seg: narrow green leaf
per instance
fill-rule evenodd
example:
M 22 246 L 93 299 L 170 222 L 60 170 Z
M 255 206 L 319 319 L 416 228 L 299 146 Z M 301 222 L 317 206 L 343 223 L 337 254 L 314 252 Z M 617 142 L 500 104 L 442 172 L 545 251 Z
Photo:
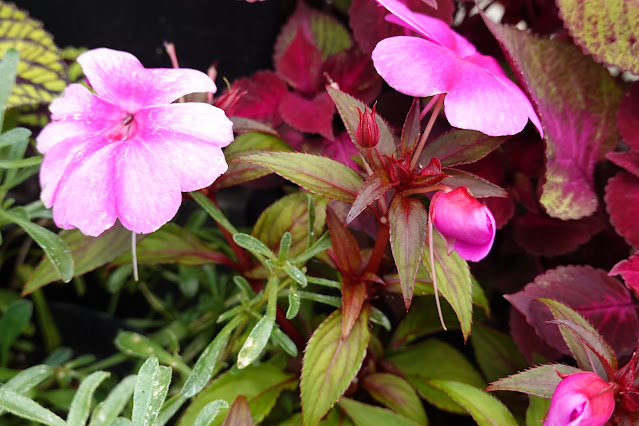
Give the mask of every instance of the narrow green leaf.
M 200 192 L 197 191 L 189 193 L 194 200 L 216 221 L 216 223 L 222 227 L 232 235 L 239 233 L 232 224 L 231 224 L 218 207 L 213 204 L 213 202 Z
M 73 398 L 67 418 L 67 422 L 69 426 L 84 426 L 89 416 L 93 395 L 98 386 L 108 377 L 110 376 L 110 373 L 102 371 L 96 371 L 82 380 Z
M 233 234 L 233 241 L 241 247 L 249 251 L 266 257 L 270 259 L 276 258 L 275 257 L 274 253 L 263 243 L 258 239 L 248 234 L 241 233 Z
M 171 398 L 164 403 L 153 425 L 154 426 L 163 426 L 167 424 L 179 410 L 182 406 L 189 399 L 180 394 L 176 394 Z
M 133 423 L 129 419 L 121 417 L 117 417 L 112 423 L 111 426 L 133 426 Z
M 303 253 L 297 257 L 291 260 L 295 263 L 304 263 L 314 257 L 318 254 L 331 247 L 331 243 L 330 236 L 326 231 L 317 241 Z
M 548 398 L 543 398 L 535 396 L 530 395 L 529 398 L 530 402 L 528 407 L 526 411 L 525 420 L 526 421 L 525 426 L 539 426 L 543 422 L 547 415 L 550 405 L 551 400 Z
M 13 391 L 20 394 L 24 393 L 30 390 L 52 375 L 54 371 L 50 366 L 41 364 L 26 369 L 20 372 L 5 383 L 0 389 L 4 390 Z M 0 414 L 1 416 L 4 410 L 0 408 Z
M 445 392 L 456 402 L 466 408 L 478 425 L 479 426 L 518 426 L 518 425 L 512 414 L 504 404 L 494 397 L 479 389 L 468 384 L 446 380 L 431 380 L 430 383 L 435 387 Z
M 362 382 L 363 387 L 375 400 L 401 415 L 423 425 L 428 423 L 427 417 L 421 401 L 414 388 L 404 379 L 396 375 L 387 373 L 374 373 L 366 376 Z
M 359 370 L 364 358 L 370 337 L 368 326 L 369 309 L 364 308 L 351 331 L 346 339 L 342 339 L 342 317 L 341 310 L 335 311 L 317 328 L 309 340 L 305 352 L 301 377 L 301 396 L 303 417 L 305 425 L 315 425 L 345 391 Z
M 279 175 L 319 195 L 352 204 L 363 182 L 362 178 L 348 166 L 325 157 L 300 153 L 266 153 L 241 156 L 238 160 L 261 165 L 270 169 Z
M 137 380 L 137 375 L 129 375 L 118 383 L 109 394 L 105 400 L 96 406 L 92 413 L 91 420 L 88 426 L 109 426 L 123 410 L 133 394 Z
M 516 345 L 510 337 L 479 324 L 473 325 L 473 332 L 471 336 L 471 341 L 476 360 L 480 368 L 489 382 L 493 381 L 526 368 L 528 364 L 519 351 Z
M 41 156 L 35 156 L 33 157 L 25 158 L 14 160 L 0 160 L 0 169 L 18 169 L 23 168 L 40 165 L 42 163 L 43 157 Z
M 377 308 L 372 307 L 370 319 L 371 322 L 382 326 L 385 330 L 390 332 L 392 328 L 392 325 L 389 319 L 384 312 Z
M 298 353 L 297 347 L 287 334 L 286 334 L 278 327 L 274 327 L 273 331 L 271 335 L 273 339 L 289 356 L 293 357 L 297 357 Z
M 284 272 L 301 286 L 306 287 L 308 283 L 305 274 L 299 269 L 293 265 L 289 262 L 285 262 L 281 267 Z
M 31 318 L 33 310 L 33 306 L 31 302 L 20 298 L 9 305 L 0 319 L 0 365 L 4 367 L 8 362 L 9 349 L 29 322 Z
M 296 284 L 292 283 L 290 287 L 289 286 L 288 301 L 289 305 L 286 314 L 286 319 L 291 319 L 295 317 L 299 311 L 301 299 Z
M 378 407 L 371 406 L 342 396 L 339 401 L 340 406 L 352 420 L 356 426 L 384 425 L 403 426 L 427 425 L 427 422 L 416 422 L 392 411 Z
M 211 425 L 221 410 L 225 408 L 230 408 L 227 402 L 223 400 L 217 400 L 209 403 L 202 409 L 194 421 L 193 426 L 207 426 Z
M 390 242 L 393 255 L 399 275 L 403 292 L 404 304 L 408 310 L 412 299 L 417 271 L 422 257 L 426 236 L 428 217 L 426 209 L 420 200 L 416 198 L 407 198 L 399 196 L 395 196 L 392 201 L 388 213 L 390 228 Z
M 19 62 L 19 54 L 17 50 L 13 49 L 8 49 L 0 62 L 0 130 L 2 130 L 2 125 L 4 121 L 4 115 L 7 108 L 7 103 L 13 87 L 16 78 L 18 62 Z
M 281 262 L 288 258 L 288 254 L 291 246 L 292 240 L 291 234 L 289 232 L 285 232 L 282 236 L 279 247 L 278 258 Z
M 190 374 L 191 370 L 182 359 L 168 352 L 157 343 L 144 336 L 134 332 L 126 331 L 120 331 L 114 340 L 115 346 L 125 354 L 145 358 L 152 356 L 157 357 L 161 363 L 175 368 L 183 374 Z
M 251 332 L 238 353 L 237 366 L 241 369 L 246 367 L 255 361 L 261 354 L 269 340 L 275 322 L 275 318 L 270 316 L 265 316 L 260 319 Z
M 20 143 L 24 143 L 28 140 L 32 133 L 31 131 L 25 128 L 18 127 L 11 129 L 4 133 L 0 134 L 0 149 Z
M 153 424 L 158 414 L 166 396 L 170 384 L 171 376 L 171 369 L 168 367 L 160 366 L 157 358 L 153 357 L 148 359 L 142 366 L 139 371 L 133 397 L 133 404 L 132 423 L 137 426 L 149 426 Z
M 491 383 L 487 390 L 492 391 L 507 390 L 520 392 L 546 398 L 551 398 L 556 387 L 562 379 L 557 372 L 564 374 L 570 374 L 584 371 L 573 367 L 561 364 L 548 364 L 534 367 L 525 371 L 520 372 L 505 378 L 500 379 L 495 382 Z
M 11 390 L 5 390 L 0 388 L 0 408 L 1 408 L 17 416 L 46 425 L 57 426 L 65 426 L 68 424 L 65 421 L 52 412 L 31 399 Z

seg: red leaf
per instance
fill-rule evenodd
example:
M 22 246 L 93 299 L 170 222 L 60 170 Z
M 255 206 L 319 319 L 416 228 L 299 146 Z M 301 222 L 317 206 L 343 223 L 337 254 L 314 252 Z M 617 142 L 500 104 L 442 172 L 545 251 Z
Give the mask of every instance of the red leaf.
M 634 175 L 635 177 L 639 177 L 639 151 L 633 151 L 631 152 L 612 152 L 607 154 L 606 157 L 610 161 Z
M 359 281 L 354 282 L 348 277 L 344 277 L 342 283 L 342 331 L 341 333 L 342 339 L 346 339 L 349 335 L 360 314 L 364 302 L 366 297 L 366 292 L 367 288 L 365 282 Z
M 333 261 L 336 263 L 338 269 L 342 275 L 350 275 L 355 273 L 360 266 L 361 260 L 360 248 L 355 238 L 348 229 L 346 229 L 340 220 L 335 214 L 331 208 L 328 207 L 326 220 L 332 244 L 332 249 L 328 251 L 332 254 Z
M 338 85 L 340 90 L 362 101 L 363 103 L 368 104 L 374 101 L 380 93 L 382 87 L 383 81 L 376 71 L 369 55 L 365 55 L 356 45 L 351 48 L 337 53 L 329 57 L 324 65 L 324 70 Z
M 617 144 L 616 119 L 617 106 L 621 96 L 621 92 L 609 72 L 580 51 L 575 45 L 554 39 L 547 39 L 510 27 L 495 24 L 485 18 L 486 24 L 501 44 L 532 98 L 542 122 L 546 138 L 546 171 L 540 201 L 550 216 L 565 220 L 574 220 L 592 215 L 597 209 L 598 201 L 594 186 L 593 175 L 595 164 Z
M 235 115 L 252 119 L 277 126 L 281 123 L 278 107 L 280 100 L 287 92 L 286 84 L 272 71 L 258 71 L 249 78 L 238 79 L 233 83 L 233 87 L 246 92 L 239 100 L 235 107 Z
M 604 228 L 604 223 L 596 216 L 591 216 L 577 221 L 565 221 L 529 212 L 515 220 L 514 227 L 514 239 L 517 244 L 529 253 L 544 256 L 554 256 L 568 253 L 575 250 L 581 245 L 585 243 Z
M 423 248 L 425 244 L 428 215 L 425 207 L 419 199 L 396 196 L 392 200 L 388 214 L 390 226 L 390 239 L 392 252 L 398 271 L 403 292 L 404 302 L 407 309 L 409 308 L 413 293 L 418 268 L 422 258 Z
M 350 24 L 353 31 L 353 36 L 365 54 L 370 54 L 378 42 L 383 39 L 388 37 L 400 35 L 406 35 L 410 32 L 397 25 L 387 22 L 384 17 L 390 13 L 385 8 L 378 6 L 375 0 L 353 0 L 349 13 Z M 454 6 L 452 0 L 436 0 L 438 7 L 435 9 L 429 6 L 422 0 L 408 0 L 407 3 L 411 10 L 433 16 L 442 20 L 451 25 L 453 16 Z
M 493 215 L 497 229 L 501 229 L 508 223 L 515 213 L 515 203 L 511 197 L 506 198 L 504 197 L 487 197 L 482 200 L 488 207 Z
M 639 248 L 639 222 L 637 219 L 639 216 L 639 178 L 636 177 L 626 172 L 621 172 L 609 179 L 606 186 L 604 198 L 611 222 L 618 234 L 624 237 L 627 242 L 635 248 Z
M 536 331 L 548 344 L 566 354 L 570 354 L 556 326 L 547 322 L 554 320 L 551 312 L 540 302 L 535 300 L 539 298 L 551 298 L 568 306 L 584 317 L 602 336 L 613 348 L 619 357 L 630 354 L 635 350 L 639 336 L 639 323 L 634 302 L 628 290 L 617 280 L 607 276 L 606 272 L 586 266 L 569 266 L 557 268 L 537 277 L 520 292 L 505 296 L 526 318 Z
M 621 261 L 614 266 L 609 273 L 610 276 L 621 275 L 625 282 L 627 287 L 631 289 L 634 292 L 635 296 L 639 298 L 639 252 L 635 252 L 629 259 Z
M 639 82 L 634 82 L 629 88 L 620 102 L 617 117 L 617 125 L 620 134 L 626 143 L 634 150 L 639 150 L 639 114 L 637 113 L 639 110 Z
M 353 220 L 372 203 L 381 197 L 393 186 L 387 174 L 384 170 L 378 170 L 367 179 L 364 183 L 358 194 L 356 199 L 351 208 L 346 219 L 347 224 Z
M 328 139 L 334 139 L 332 122 L 335 109 L 334 103 L 326 92 L 321 93 L 310 100 L 303 97 L 295 93 L 288 92 L 282 98 L 280 104 L 280 113 L 285 122 L 296 129 L 305 132 L 320 134 Z
M 314 93 L 319 89 L 319 85 L 321 81 L 321 72 L 322 60 L 321 53 L 307 37 L 301 29 L 298 29 L 293 40 L 288 46 L 284 52 L 275 62 L 275 69 L 279 76 L 290 84 L 295 89 L 303 93 L 310 94 Z
M 525 357 L 528 362 L 532 365 L 535 358 L 535 354 L 541 355 L 545 359 L 551 361 L 561 358 L 562 354 L 555 349 L 549 346 L 543 338 L 539 336 L 533 327 L 526 321 L 526 317 L 514 307 L 510 310 L 510 317 L 509 321 L 510 333 L 514 341 L 517 345 L 520 351 Z
M 348 166 L 353 169 L 358 169 L 358 164 L 353 160 L 353 156 L 357 157 L 359 156 L 359 152 L 351 140 L 347 132 L 343 132 L 333 140 L 323 139 L 321 149 L 318 151 L 323 155 Z

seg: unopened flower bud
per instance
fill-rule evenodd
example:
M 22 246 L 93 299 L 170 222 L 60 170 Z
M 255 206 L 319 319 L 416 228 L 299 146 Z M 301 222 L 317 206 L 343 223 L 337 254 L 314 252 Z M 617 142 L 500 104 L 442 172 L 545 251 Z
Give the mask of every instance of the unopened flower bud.
M 596 374 L 591 372 L 581 372 L 564 376 L 553 394 L 548 414 L 545 421 L 544 426 L 566 426 L 579 425 L 602 426 L 609 420 L 615 408 L 615 386 L 604 380 Z
M 247 92 L 238 88 L 234 86 L 215 101 L 215 106 L 225 111 L 228 118 L 234 115 L 237 104 L 241 97 L 245 95 Z
M 380 138 L 380 132 L 375 117 L 375 104 L 370 112 L 367 107 L 363 112 L 358 108 L 359 116 L 360 117 L 358 126 L 355 135 L 357 143 L 364 148 L 372 148 L 376 146 Z

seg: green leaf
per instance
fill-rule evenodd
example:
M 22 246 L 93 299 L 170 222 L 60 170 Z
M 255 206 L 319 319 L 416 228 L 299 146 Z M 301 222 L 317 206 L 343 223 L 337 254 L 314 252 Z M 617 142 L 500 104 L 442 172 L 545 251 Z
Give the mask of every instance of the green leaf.
M 142 358 L 147 358 L 150 356 L 156 357 L 161 363 L 175 368 L 183 374 L 187 375 L 191 374 L 191 370 L 181 358 L 168 352 L 157 343 L 144 336 L 134 332 L 126 331 L 120 331 L 114 340 L 114 345 L 125 354 Z
M 75 394 L 70 407 L 67 418 L 67 422 L 69 426 L 84 426 L 89 416 L 93 395 L 98 386 L 108 377 L 110 376 L 110 373 L 102 371 L 96 371 L 82 380 Z
M 452 167 L 458 165 L 471 163 L 479 160 L 487 155 L 507 140 L 509 136 L 492 137 L 477 131 L 469 130 L 456 129 L 441 136 L 427 145 L 420 156 L 419 163 L 426 164 L 434 157 L 440 160 L 442 167 Z
M 308 244 L 310 227 L 309 218 L 309 196 L 313 200 L 315 215 L 313 226 L 314 236 L 320 235 L 325 226 L 327 199 L 311 194 L 301 192 L 284 196 L 263 211 L 254 226 L 251 235 L 257 238 L 274 251 L 279 250 L 279 246 L 282 236 L 288 231 L 291 235 L 291 246 L 289 250 L 289 257 L 299 256 L 304 252 Z M 325 241 L 316 243 L 320 246 L 314 246 L 312 251 L 305 256 L 296 259 L 296 261 L 305 261 L 331 243 Z
M 76 277 L 97 268 L 115 259 L 131 248 L 131 232 L 117 223 L 115 226 L 97 237 L 86 236 L 76 229 L 61 232 L 60 237 L 67 245 L 71 254 L 75 268 L 73 273 Z M 23 290 L 23 294 L 28 294 L 41 287 L 58 279 L 56 272 L 48 262 L 41 262 L 27 282 Z
M 212 189 L 215 191 L 225 188 L 246 183 L 250 181 L 267 175 L 271 173 L 269 170 L 255 164 L 233 161 L 243 155 L 255 154 L 265 152 L 288 152 L 292 151 L 289 145 L 276 136 L 263 133 L 252 132 L 236 136 L 232 144 L 224 150 L 224 154 L 229 166 L 227 171 L 214 182 Z M 233 120 L 238 119 L 235 116 Z
M 137 426 L 149 426 L 153 424 L 166 397 L 171 379 L 171 369 L 168 367 L 160 366 L 157 358 L 153 357 L 148 359 L 142 366 L 139 371 L 133 397 L 133 404 L 132 423 Z
M 25 128 L 18 127 L 11 129 L 4 133 L 0 134 L 0 149 L 12 146 L 17 144 L 27 142 L 32 133 L 31 131 Z
M 480 368 L 489 382 L 493 381 L 526 368 L 528 364 L 519 351 L 516 345 L 510 337 L 476 323 L 473 327 L 473 332 L 471 336 L 471 341 L 476 360 Z
M 224 419 L 223 426 L 254 426 L 255 424 L 253 421 L 249 405 L 246 397 L 242 396 L 238 396 L 230 407 L 226 416 Z
M 244 318 L 237 316 L 227 324 L 221 330 L 202 353 L 195 364 L 191 373 L 187 379 L 180 393 L 187 399 L 195 395 L 203 389 L 213 375 L 219 360 L 228 343 L 230 335 Z
M 399 275 L 403 292 L 404 304 L 408 310 L 413 294 L 417 272 L 422 256 L 425 242 L 428 219 L 428 214 L 420 199 L 395 196 L 392 201 L 388 213 L 390 228 L 390 242 L 393 255 Z
M 279 175 L 319 195 L 352 204 L 363 183 L 362 179 L 354 170 L 343 164 L 325 157 L 300 153 L 265 153 L 242 156 L 238 160 L 260 165 L 270 169 Z
M 449 176 L 441 180 L 441 184 L 449 186 L 452 189 L 462 186 L 467 187 L 473 197 L 477 198 L 496 197 L 508 197 L 508 193 L 502 188 L 490 182 L 471 173 L 465 171 L 449 168 L 445 168 L 441 171 Z
M 231 369 L 211 382 L 209 386 L 198 394 L 189 406 L 181 418 L 178 424 L 182 426 L 191 426 L 200 412 L 209 403 L 220 399 L 225 401 L 230 405 L 241 395 L 245 396 L 249 402 L 249 406 L 255 422 L 260 422 L 270 411 L 282 391 L 288 389 L 294 389 L 297 385 L 297 381 L 292 374 L 287 374 L 278 367 L 268 364 L 251 365 L 242 370 L 236 369 Z M 218 416 L 212 424 L 217 425 L 222 424 L 222 419 Z
M 414 388 L 404 379 L 396 375 L 387 373 L 374 373 L 366 376 L 362 382 L 363 387 L 375 400 L 401 415 L 423 425 L 428 423 L 425 410 Z
M 233 239 L 236 244 L 252 253 L 264 256 L 270 259 L 276 258 L 275 257 L 274 253 L 263 243 L 258 239 L 248 234 L 241 233 L 233 234 Z
M 1 408 L 17 416 L 46 425 L 57 426 L 67 426 L 66 422 L 55 414 L 34 401 L 13 391 L 0 388 L 0 408 Z
M 9 349 L 29 322 L 31 318 L 33 310 L 33 306 L 31 302 L 27 300 L 19 299 L 10 304 L 0 319 L 0 365 L 4 367 L 8 364 Z
M 93 412 L 89 426 L 110 426 L 112 423 L 121 412 L 129 401 L 134 391 L 137 380 L 137 375 L 129 375 L 118 383 L 111 391 L 105 400 L 96 406 Z
M 636 3 L 631 0 L 558 0 L 557 4 L 564 24 L 572 36 L 575 43 L 581 47 L 584 51 L 593 55 L 598 62 L 619 67 L 624 71 L 628 70 L 635 74 L 639 74 L 639 49 L 637 43 L 639 39 L 639 11 Z
M 133 424 L 129 419 L 121 417 L 117 417 L 112 423 L 111 426 L 133 426 Z
M 551 400 L 547 398 L 542 398 L 535 396 L 530 395 L 529 398 L 530 402 L 525 415 L 526 426 L 539 426 L 543 421 L 546 417 L 549 409 Z
M 295 266 L 288 262 L 285 262 L 281 267 L 284 272 L 291 278 L 303 287 L 306 287 L 308 283 L 305 274 L 299 269 Z
M 1 386 L 0 389 L 4 390 L 13 391 L 20 394 L 24 393 L 30 390 L 52 375 L 54 371 L 53 368 L 47 365 L 36 365 L 21 371 Z M 4 410 L 0 408 L 0 414 L 1 416 Z
M 288 301 L 289 305 L 286 314 L 286 318 L 291 319 L 295 317 L 299 312 L 301 299 L 296 284 L 292 283 L 289 289 L 288 297 Z
M 11 105 L 7 105 L 16 77 L 19 58 L 19 54 L 17 50 L 13 49 L 10 49 L 3 52 L 0 50 L 3 54 L 2 60 L 0 62 L 0 131 L 3 127 L 5 110 Z M 0 4 L 0 11 L 3 6 L 5 4 Z M 0 25 L 7 25 L 2 23 L 0 20 Z
M 73 276 L 74 263 L 67 243 L 58 236 L 47 229 L 33 223 L 10 211 L 0 210 L 0 217 L 17 224 L 42 248 L 60 278 L 65 282 L 69 282 Z
M 403 426 L 427 425 L 427 422 L 418 423 L 392 411 L 378 407 L 371 406 L 345 397 L 339 400 L 340 406 L 352 420 L 356 426 L 384 425 Z
M 467 339 L 470 333 L 472 318 L 472 283 L 469 268 L 467 262 L 463 259 L 454 251 L 448 256 L 445 242 L 439 233 L 434 230 L 433 237 L 435 268 L 435 272 L 437 275 L 437 282 L 439 290 L 449 303 L 455 312 L 459 320 L 464 339 Z M 428 256 L 424 256 L 424 266 L 432 277 L 432 272 L 430 262 Z
M 223 400 L 217 400 L 209 403 L 202 409 L 194 421 L 193 426 L 207 426 L 211 425 L 221 410 L 225 408 L 230 408 L 227 402 Z
M 425 336 L 441 331 L 442 329 L 435 302 L 434 297 L 420 297 L 414 298 L 410 309 L 405 317 L 401 321 L 397 327 L 391 339 L 389 347 L 396 349 L 409 344 Z M 443 304 L 442 310 L 444 321 L 448 324 L 456 320 L 455 313 L 449 305 Z M 432 289 L 429 294 L 433 294 Z
M 435 387 L 445 392 L 456 402 L 466 408 L 476 422 L 480 426 L 518 426 L 512 414 L 505 405 L 497 399 L 483 391 L 467 384 L 448 380 L 431 380 L 431 384 Z
M 315 425 L 327 413 L 330 408 L 345 391 L 359 370 L 364 358 L 370 337 L 368 326 L 369 309 L 364 308 L 347 338 L 342 339 L 342 317 L 341 310 L 334 311 L 315 331 L 309 340 L 305 352 L 301 377 L 301 396 L 304 425 Z
M 182 406 L 188 399 L 180 394 L 176 394 L 171 398 L 164 403 L 153 425 L 154 426 L 164 426 L 169 422 Z
M 507 390 L 520 392 L 546 398 L 551 398 L 556 387 L 562 379 L 557 373 L 566 374 L 570 374 L 584 371 L 573 367 L 560 364 L 550 364 L 546 365 L 537 366 L 491 383 L 487 390 L 492 391 Z
M 36 156 L 32 157 L 13 160 L 0 160 L 0 169 L 17 169 L 40 165 L 42 163 L 43 157 L 41 156 Z
M 271 336 L 276 343 L 291 357 L 297 357 L 298 353 L 297 347 L 287 334 L 284 333 L 280 328 L 276 326 L 273 330 Z
M 218 225 L 222 227 L 232 235 L 239 233 L 232 224 L 228 220 L 224 215 L 220 209 L 208 198 L 200 192 L 197 191 L 189 193 L 194 200 L 215 220 Z
M 458 350 L 447 344 L 435 339 L 430 339 L 404 350 L 388 357 L 388 361 L 398 368 L 409 382 L 414 386 L 420 395 L 433 405 L 443 410 L 461 414 L 467 411 L 453 401 L 447 394 L 431 384 L 431 380 L 436 379 L 452 380 L 465 383 L 481 389 L 485 388 L 485 383 L 481 376 L 469 362 Z
M 13 4 L 2 2 L 0 6 L 0 55 L 4 54 L 9 49 L 15 49 L 20 52 L 20 62 L 17 69 L 17 81 L 9 98 L 7 107 L 11 108 L 26 105 L 36 105 L 49 102 L 60 94 L 66 85 L 66 66 L 60 55 L 58 47 L 54 44 L 52 36 L 43 29 L 42 23 L 30 17 L 27 12 L 16 8 Z

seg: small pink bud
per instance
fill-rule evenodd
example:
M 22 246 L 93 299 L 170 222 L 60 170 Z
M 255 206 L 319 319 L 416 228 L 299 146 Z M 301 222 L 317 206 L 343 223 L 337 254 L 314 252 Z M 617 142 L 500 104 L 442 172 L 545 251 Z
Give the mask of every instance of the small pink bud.
M 615 407 L 615 385 L 611 384 L 592 372 L 583 372 L 567 375 L 559 384 L 553 394 L 548 414 L 545 421 L 545 426 L 602 426 L 610 419 Z
M 454 250 L 463 258 L 470 261 L 478 261 L 482 259 L 489 253 L 494 241 L 496 230 L 495 219 L 488 208 L 474 198 L 466 187 L 459 187 L 447 193 L 441 192 L 436 193 L 431 201 L 430 218 L 434 226 L 445 239 L 449 254 Z
M 360 120 L 355 135 L 357 143 L 364 148 L 372 148 L 376 146 L 380 138 L 380 132 L 375 117 L 375 109 L 376 105 L 374 105 L 371 112 L 366 107 L 363 113 L 358 107 L 357 109 L 359 113 Z

